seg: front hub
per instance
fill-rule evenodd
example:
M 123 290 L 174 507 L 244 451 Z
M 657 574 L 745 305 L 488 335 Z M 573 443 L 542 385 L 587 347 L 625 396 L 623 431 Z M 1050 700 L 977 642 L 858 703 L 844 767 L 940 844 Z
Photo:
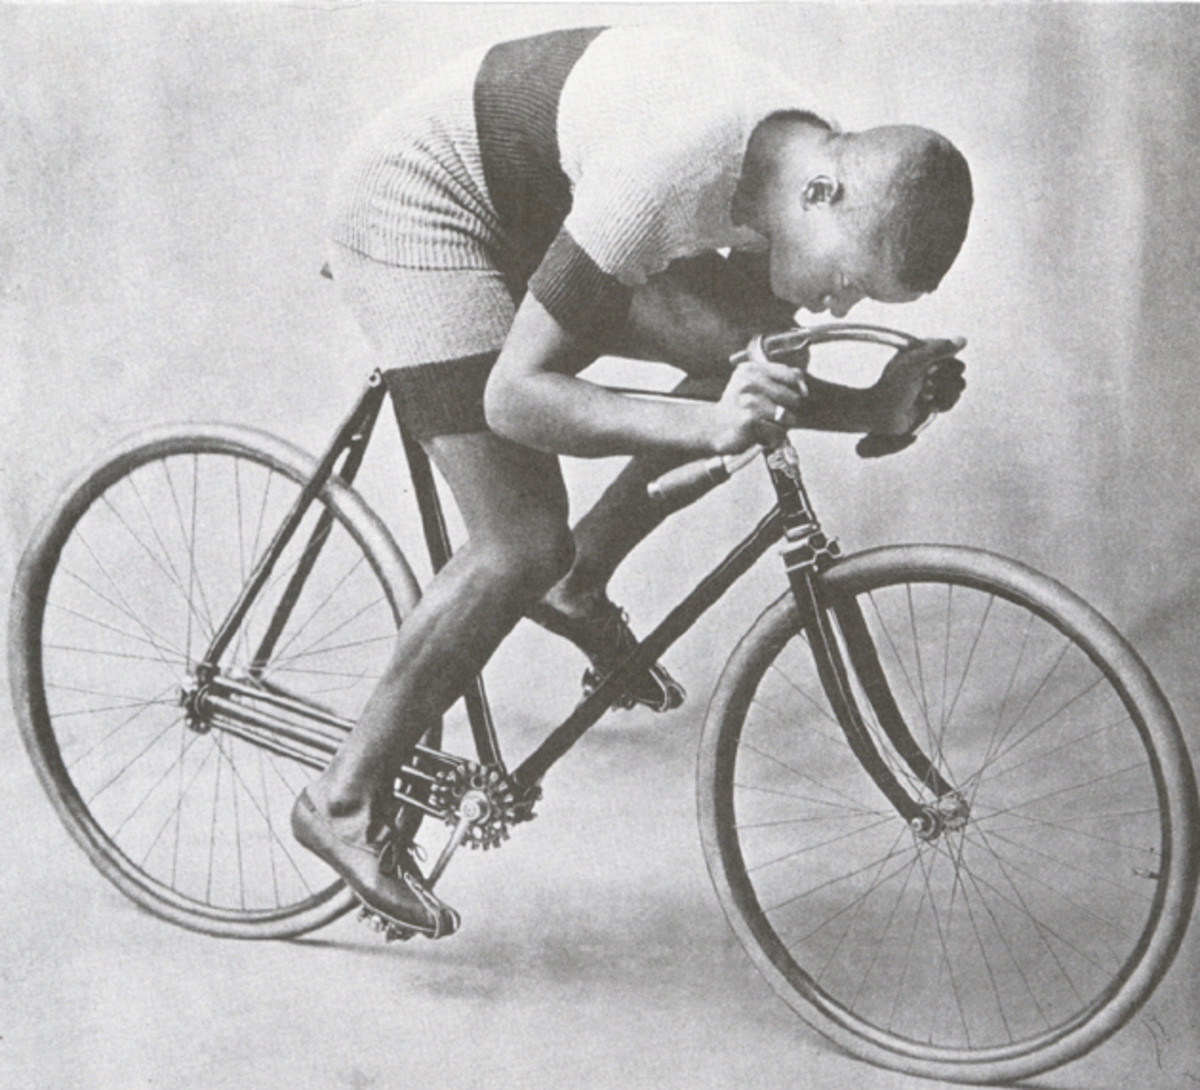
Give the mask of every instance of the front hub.
M 920 814 L 910 821 L 910 828 L 919 839 L 931 842 L 937 840 L 945 831 L 958 832 L 965 828 L 968 822 L 970 814 L 969 806 L 960 793 L 956 791 L 944 796 L 933 803 L 922 806 Z

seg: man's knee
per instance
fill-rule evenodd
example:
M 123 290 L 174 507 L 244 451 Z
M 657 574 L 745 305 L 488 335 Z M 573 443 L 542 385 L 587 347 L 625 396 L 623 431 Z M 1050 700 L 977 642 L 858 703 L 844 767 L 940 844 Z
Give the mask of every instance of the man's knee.
M 513 523 L 504 533 L 476 543 L 477 559 L 487 567 L 490 578 L 503 585 L 512 597 L 531 601 L 535 600 L 567 574 L 575 557 L 574 539 L 566 523 L 547 519 L 533 519 Z

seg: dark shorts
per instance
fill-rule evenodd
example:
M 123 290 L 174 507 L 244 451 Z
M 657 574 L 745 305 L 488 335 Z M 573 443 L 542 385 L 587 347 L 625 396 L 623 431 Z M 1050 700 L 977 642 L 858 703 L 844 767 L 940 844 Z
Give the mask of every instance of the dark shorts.
M 384 378 L 392 400 L 397 420 L 405 434 L 417 441 L 439 436 L 489 431 L 484 413 L 483 398 L 488 376 L 498 356 L 496 351 L 461 359 L 428 363 L 409 367 L 387 369 Z

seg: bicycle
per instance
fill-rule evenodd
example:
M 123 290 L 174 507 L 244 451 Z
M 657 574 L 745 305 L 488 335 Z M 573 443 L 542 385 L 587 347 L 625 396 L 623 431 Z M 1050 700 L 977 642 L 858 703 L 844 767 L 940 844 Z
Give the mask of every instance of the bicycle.
M 968 547 L 895 545 L 843 557 L 814 514 L 791 443 L 761 454 L 778 498 L 769 513 L 514 770 L 504 763 L 481 679 L 464 695 L 474 753 L 450 754 L 431 731 L 396 781 L 397 819 L 411 836 L 424 820 L 450 830 L 429 875 L 435 884 L 459 847 L 495 848 L 533 814 L 545 773 L 663 652 L 778 542 L 788 585 L 739 641 L 719 679 L 703 725 L 696 785 L 702 846 L 718 897 L 734 932 L 771 986 L 808 1023 L 861 1059 L 913 1074 L 975 1082 L 1025 1078 L 1081 1056 L 1126 1023 L 1169 968 L 1191 915 L 1197 874 L 1197 796 L 1193 770 L 1173 712 L 1146 667 L 1108 621 L 1060 584 L 1016 562 Z M 292 800 L 344 739 L 419 589 L 391 534 L 351 487 L 386 392 L 376 373 L 319 460 L 262 431 L 223 425 L 160 428 L 133 438 L 72 484 L 32 538 L 15 579 L 9 648 L 14 700 L 24 742 L 58 814 L 101 872 L 139 905 L 177 924 L 219 936 L 281 939 L 324 926 L 355 905 L 351 892 L 289 839 Z M 841 324 L 757 337 L 746 351 L 793 362 L 804 349 L 843 339 L 903 348 L 917 339 L 883 327 Z M 422 449 L 402 435 L 433 569 L 451 554 L 436 487 Z M 761 453 L 684 468 L 657 484 L 666 504 L 688 503 Z M 908 436 L 862 441 L 868 457 L 908 445 Z

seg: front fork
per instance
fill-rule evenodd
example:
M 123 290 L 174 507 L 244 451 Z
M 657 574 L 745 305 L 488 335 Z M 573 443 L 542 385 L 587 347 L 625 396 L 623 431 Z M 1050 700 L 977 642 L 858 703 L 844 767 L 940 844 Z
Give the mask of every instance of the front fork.
M 835 617 L 843 637 L 849 662 L 889 742 L 920 783 L 939 800 L 953 801 L 958 796 L 914 738 L 892 694 L 859 605 L 853 598 L 826 603 L 819 574 L 840 556 L 838 543 L 825 537 L 804 488 L 795 449 L 787 442 L 765 455 L 784 519 L 784 542 L 782 553 L 785 569 L 823 689 L 850 748 L 879 789 L 918 837 L 933 839 L 940 833 L 945 806 L 931 806 L 914 799 L 898 780 L 881 755 L 866 724 L 851 686 L 848 668 L 831 619 Z

